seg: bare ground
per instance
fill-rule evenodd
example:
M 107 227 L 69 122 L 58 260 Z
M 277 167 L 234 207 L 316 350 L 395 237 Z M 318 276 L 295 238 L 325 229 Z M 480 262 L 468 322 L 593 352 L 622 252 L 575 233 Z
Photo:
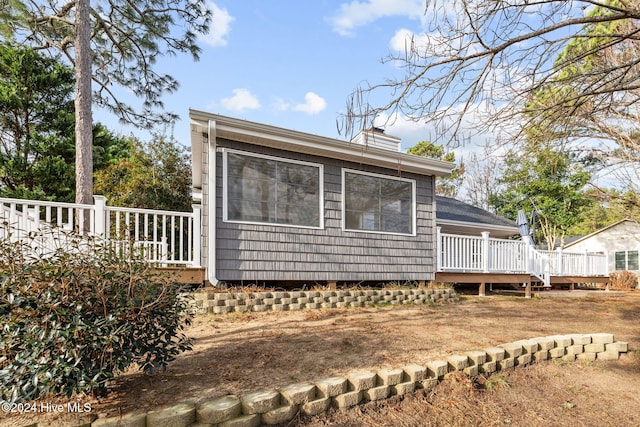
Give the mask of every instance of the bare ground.
M 84 396 L 73 397 L 71 401 L 92 404 L 90 414 L 0 414 L 0 426 L 22 426 L 37 420 L 40 425 L 72 425 L 100 416 L 114 416 L 122 413 L 146 411 L 179 401 L 201 401 L 224 395 L 277 387 L 329 375 L 343 374 L 353 369 L 372 369 L 424 363 L 432 358 L 538 336 L 561 334 L 605 332 L 614 334 L 617 340 L 629 342 L 630 354 L 616 362 L 563 364 L 552 362 L 501 374 L 475 383 L 464 378 L 441 384 L 432 392 L 360 407 L 318 418 L 296 418 L 291 425 L 548 425 L 640 425 L 640 357 L 634 352 L 640 348 L 640 293 L 591 291 L 585 295 L 578 292 L 552 298 L 488 297 L 466 297 L 458 304 L 233 314 L 197 316 L 186 333 L 196 339 L 193 351 L 182 355 L 164 373 L 151 377 L 135 372 L 127 372 L 115 382 L 108 398 L 99 400 Z M 63 399 L 42 399 L 48 402 L 67 402 Z

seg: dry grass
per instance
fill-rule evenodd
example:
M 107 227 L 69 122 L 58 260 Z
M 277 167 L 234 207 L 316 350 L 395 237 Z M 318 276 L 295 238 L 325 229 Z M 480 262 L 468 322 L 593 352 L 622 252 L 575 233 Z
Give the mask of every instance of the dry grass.
M 315 419 L 297 418 L 292 425 L 523 425 L 640 425 L 640 402 L 637 391 L 640 387 L 640 364 L 634 351 L 640 348 L 640 293 L 592 291 L 585 296 L 524 299 L 516 297 L 466 297 L 458 304 L 435 306 L 412 306 L 237 314 L 222 316 L 199 316 L 187 332 L 198 340 L 193 351 L 178 358 L 165 373 L 150 377 L 134 372 L 127 373 L 114 383 L 109 398 L 99 401 L 77 396 L 73 401 L 92 402 L 93 412 L 83 418 L 149 410 L 174 402 L 187 400 L 197 402 L 228 394 L 236 394 L 311 380 L 322 376 L 345 373 L 353 369 L 377 369 L 381 367 L 398 367 L 461 351 L 476 349 L 531 337 L 560 334 L 606 332 L 615 334 L 616 339 L 629 342 L 632 353 L 621 361 L 583 365 L 579 364 L 535 366 L 488 378 L 484 384 L 473 383 L 464 378 L 441 384 L 432 392 L 360 407 Z M 36 416 L 7 417 L 0 414 L 0 425 L 24 425 Z M 43 419 L 53 425 L 66 425 L 70 416 L 48 416 Z

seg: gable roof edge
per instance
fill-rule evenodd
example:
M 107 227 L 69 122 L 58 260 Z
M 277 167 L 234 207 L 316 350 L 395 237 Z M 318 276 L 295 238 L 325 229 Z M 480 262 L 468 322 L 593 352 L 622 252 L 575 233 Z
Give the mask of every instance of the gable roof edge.
M 637 222 L 630 218 L 625 218 L 602 228 L 580 238 L 572 242 L 565 245 L 564 248 L 567 248 L 575 245 L 583 241 L 603 232 L 620 224 L 624 222 L 630 221 L 635 222 Z
M 257 145 L 267 146 L 284 150 L 368 164 L 395 170 L 426 175 L 442 176 L 450 174 L 455 167 L 454 163 L 364 145 L 356 144 L 345 141 L 273 126 L 190 109 L 189 114 L 193 131 L 193 126 L 200 126 L 204 130 L 208 122 L 215 121 L 216 133 L 218 138 L 232 139 Z

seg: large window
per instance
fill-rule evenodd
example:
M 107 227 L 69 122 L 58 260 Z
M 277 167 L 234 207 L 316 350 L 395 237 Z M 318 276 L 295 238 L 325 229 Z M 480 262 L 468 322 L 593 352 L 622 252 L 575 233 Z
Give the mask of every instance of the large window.
M 615 270 L 640 270 L 639 262 L 638 251 L 620 251 L 615 253 Z
M 415 181 L 411 180 L 391 177 L 348 170 L 343 170 L 344 194 L 343 212 L 344 228 L 350 230 L 393 233 L 402 234 L 413 234 L 415 226 Z
M 225 191 L 225 220 L 233 221 L 278 224 L 322 228 L 322 165 L 285 160 L 278 158 L 227 150 L 224 157 Z

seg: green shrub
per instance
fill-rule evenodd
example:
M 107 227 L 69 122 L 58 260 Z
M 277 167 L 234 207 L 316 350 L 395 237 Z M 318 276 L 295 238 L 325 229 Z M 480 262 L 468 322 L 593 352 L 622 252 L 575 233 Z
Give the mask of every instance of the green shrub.
M 49 393 L 70 395 L 76 392 L 91 392 L 97 395 L 106 395 L 108 382 L 125 369 L 135 364 L 147 373 L 162 369 L 180 353 L 191 349 L 191 341 L 181 331 L 190 319 L 189 304 L 169 278 L 156 276 L 133 247 L 117 251 L 111 245 L 82 239 L 75 235 L 50 232 L 29 235 L 23 242 L 12 242 L 7 237 L 0 241 L 0 315 L 2 331 L 0 338 L 0 398 L 11 402 L 30 400 Z M 56 241 L 53 249 L 33 251 L 34 242 L 49 242 Z

